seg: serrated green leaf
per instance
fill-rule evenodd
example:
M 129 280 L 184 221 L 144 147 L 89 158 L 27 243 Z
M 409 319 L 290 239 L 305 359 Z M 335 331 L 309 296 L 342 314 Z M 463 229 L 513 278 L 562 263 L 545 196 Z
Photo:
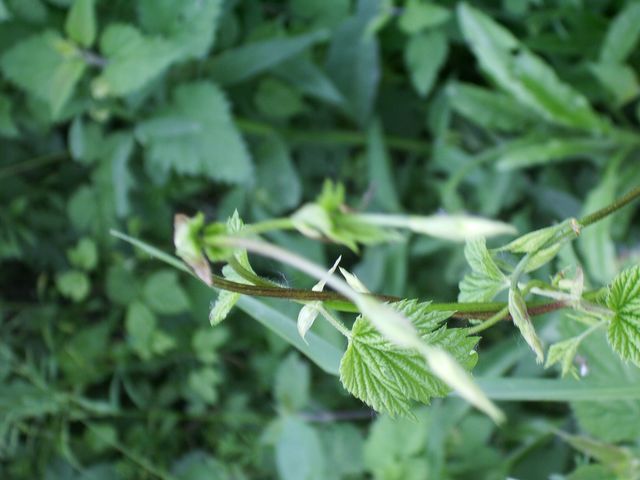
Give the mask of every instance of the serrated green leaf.
M 507 95 L 471 84 L 460 83 L 456 82 L 447 87 L 447 94 L 452 107 L 457 113 L 465 117 L 470 121 L 488 129 L 506 132 L 518 132 L 526 129 L 535 123 L 536 117 L 527 109 Z
M 560 125 L 592 131 L 602 131 L 608 129 L 608 123 L 599 117 L 583 95 L 559 79 L 554 70 L 539 57 L 529 51 L 506 29 L 497 23 L 484 13 L 466 3 L 460 3 L 458 9 L 458 19 L 465 38 L 484 71 L 505 91 L 510 94 L 518 101 L 550 122 Z
M 95 40 L 96 36 L 96 29 L 95 0 L 74 0 L 72 6 L 67 15 L 65 26 L 65 31 L 70 38 L 85 48 L 91 46 Z
M 125 96 L 142 88 L 158 76 L 172 63 L 179 57 L 181 52 L 180 48 L 173 43 L 162 38 L 145 36 L 133 26 L 125 24 L 110 24 L 104 31 L 100 40 L 100 49 L 108 62 L 102 72 L 92 83 L 92 92 L 95 97 L 102 98 L 109 96 Z
M 508 251 L 516 253 L 532 253 L 538 250 L 542 247 L 549 241 L 563 228 L 563 224 L 555 225 L 556 226 L 547 227 L 530 232 L 497 249 L 499 251 Z
M 425 97 L 431 91 L 439 71 L 444 64 L 446 60 L 448 52 L 448 45 L 446 36 L 440 30 L 428 33 L 413 35 L 406 44 L 404 59 L 407 67 L 411 75 L 412 84 L 420 96 Z
M 222 0 L 183 0 L 179 2 L 172 0 L 142 0 L 137 3 L 137 10 L 141 25 L 149 33 L 162 35 L 181 49 L 180 55 L 184 57 L 193 57 L 197 58 L 205 56 L 212 46 L 216 34 L 222 6 Z
M 0 60 L 0 65 L 5 76 L 18 86 L 46 103 L 50 107 L 52 115 L 56 117 L 60 112 L 74 92 L 75 87 L 85 70 L 86 65 L 79 52 L 75 46 L 61 37 L 57 32 L 47 31 L 21 41 L 5 52 Z
M 501 291 L 508 287 L 507 277 L 503 274 L 495 263 L 489 251 L 487 250 L 484 238 L 476 238 L 478 239 L 468 241 L 465 247 L 465 257 L 473 272 L 465 275 L 463 279 L 459 284 L 459 301 L 463 302 L 490 301 Z
M 633 51 L 635 45 L 640 37 L 640 5 L 636 2 L 628 2 L 625 8 L 621 10 L 611 23 L 601 48 L 600 57 L 601 61 L 607 63 L 622 63 Z
M 172 104 L 158 116 L 140 123 L 136 129 L 136 137 L 146 148 L 147 169 L 155 176 L 165 177 L 171 170 L 181 174 L 202 175 L 215 180 L 237 183 L 247 182 L 252 175 L 252 164 L 246 145 L 233 123 L 228 103 L 224 94 L 216 85 L 206 82 L 200 82 L 179 85 L 174 92 Z
M 340 365 L 340 378 L 345 388 L 353 395 L 380 412 L 387 412 L 393 415 L 410 415 L 412 400 L 428 403 L 432 397 L 447 395 L 449 388 L 431 372 L 423 356 L 415 351 L 400 348 L 384 338 L 366 317 L 360 316 L 354 324 L 348 347 Z M 467 337 L 462 329 L 448 329 L 440 325 L 451 316 L 452 312 L 428 312 L 428 304 L 405 300 L 391 305 L 394 309 L 406 316 L 417 330 L 421 338 L 430 346 L 443 348 L 467 369 L 471 369 L 477 360 L 477 355 L 473 349 L 477 341 L 477 337 Z
M 625 360 L 630 360 L 640 367 L 640 266 L 637 265 L 620 273 L 614 280 L 609 289 L 607 300 L 607 306 L 613 311 L 614 315 L 609 324 L 608 333 L 608 340 L 614 350 Z
M 212 60 L 209 68 L 212 80 L 224 86 L 234 84 L 248 79 L 278 65 L 282 62 L 303 52 L 311 46 L 328 39 L 328 32 L 323 29 L 305 34 L 288 38 L 278 38 L 252 43 L 233 49 L 228 50 Z

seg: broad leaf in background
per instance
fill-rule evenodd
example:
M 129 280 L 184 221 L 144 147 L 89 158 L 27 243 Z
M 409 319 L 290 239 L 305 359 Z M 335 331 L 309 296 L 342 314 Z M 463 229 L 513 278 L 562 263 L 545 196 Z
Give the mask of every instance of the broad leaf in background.
M 421 0 L 407 0 L 401 14 L 399 21 L 399 26 L 406 34 L 414 34 L 427 29 L 439 26 L 448 21 L 451 17 L 451 12 L 447 9 L 435 3 Z
M 601 285 L 606 285 L 612 280 L 618 270 L 615 246 L 611 234 L 613 223 L 615 216 L 610 216 L 591 226 L 580 234 L 577 241 L 579 250 L 582 255 L 584 264 L 590 277 Z M 612 202 L 618 194 L 619 182 L 619 163 L 624 158 L 619 155 L 610 160 L 602 179 L 586 198 L 582 212 L 585 216 L 601 206 Z
M 353 326 L 347 350 L 342 359 L 340 366 L 340 378 L 346 390 L 379 412 L 385 412 L 394 415 L 411 415 L 412 400 L 428 404 L 431 398 L 445 395 L 451 390 L 431 372 L 423 356 L 410 350 L 400 348 L 383 337 L 367 318 L 359 316 Z M 454 312 L 428 312 L 429 303 L 403 300 L 392 305 L 394 309 L 406 316 L 416 328 L 420 337 L 427 345 L 442 348 L 452 355 L 467 371 L 475 365 L 477 357 L 474 347 L 477 342 L 477 337 L 467 337 L 463 329 L 448 329 L 441 324 Z
M 13 137 L 18 136 L 19 132 L 16 126 L 12 117 L 12 103 L 10 99 L 4 95 L 0 94 L 0 135 L 6 137 Z
M 76 84 L 84 72 L 86 65 L 79 50 L 71 43 L 61 37 L 57 32 L 48 31 L 41 34 L 32 36 L 18 43 L 4 54 L 0 60 L 0 65 L 5 76 L 21 88 L 43 101 L 49 106 L 54 117 L 58 115 L 75 90 Z
M 608 340 L 614 350 L 625 360 L 630 360 L 640 367 L 640 266 L 635 266 L 620 273 L 611 284 L 607 298 L 607 306 L 613 311 L 614 315 L 610 322 L 608 332 Z
M 391 168 L 392 162 L 385 146 L 381 122 L 378 120 L 374 120 L 368 130 L 367 135 L 367 158 L 369 169 L 369 179 L 373 193 L 373 205 L 379 205 L 386 211 L 395 212 L 401 209 L 395 182 L 395 177 L 392 173 Z
M 155 117 L 141 123 L 136 130 L 136 137 L 146 148 L 147 170 L 156 178 L 165 178 L 170 171 L 182 174 L 203 175 L 215 180 L 237 183 L 249 181 L 253 168 L 247 148 L 232 120 L 229 105 L 224 94 L 216 85 L 206 82 L 179 85 L 174 92 L 172 105 Z
M 380 66 L 378 42 L 375 36 L 368 31 L 369 22 L 374 19 L 380 10 L 380 0 L 359 0 L 356 14 L 343 22 L 333 35 L 329 49 L 326 68 L 329 74 L 347 102 L 348 113 L 363 126 L 370 117 L 377 92 L 380 76 Z
M 626 7 L 619 11 L 615 18 L 610 24 L 600 52 L 600 62 L 607 64 L 616 64 L 623 63 L 633 51 L 640 37 L 640 4 L 632 1 L 627 3 Z
M 302 187 L 300 179 L 291 159 L 286 143 L 276 136 L 271 136 L 264 139 L 258 146 L 255 151 L 257 187 L 254 194 L 256 201 L 263 204 L 275 215 L 292 209 L 299 204 L 302 196 Z M 277 176 L 272 174 L 278 172 Z
M 167 40 L 157 37 L 146 37 L 133 26 L 124 24 L 112 24 L 107 27 L 100 38 L 100 50 L 107 59 L 107 63 L 102 72 L 92 83 L 92 93 L 97 98 L 103 98 L 109 96 L 125 96 L 142 88 L 158 76 L 172 63 L 179 58 L 181 52 L 179 47 Z
M 185 57 L 202 57 L 207 54 L 213 43 L 217 29 L 222 4 L 222 0 L 183 0 L 179 2 L 171 0 L 142 0 L 136 4 L 138 15 L 142 27 L 151 34 L 161 34 L 181 49 L 181 55 Z
M 469 120 L 487 129 L 508 132 L 522 131 L 535 124 L 536 119 L 534 114 L 511 97 L 507 95 L 471 84 L 456 82 L 447 86 L 447 94 L 452 107 L 456 112 Z
M 496 167 L 500 170 L 509 170 L 542 165 L 554 162 L 576 159 L 592 158 L 594 154 L 604 153 L 612 147 L 611 143 L 603 139 L 581 138 L 541 138 L 534 136 L 513 141 L 505 148 L 497 160 Z
M 71 8 L 69 11 L 65 24 L 65 30 L 70 39 L 74 40 L 83 47 L 90 47 L 95 42 L 97 26 L 96 27 L 95 0 L 74 0 Z
M 445 62 L 447 57 L 448 49 L 447 37 L 440 31 L 414 35 L 407 41 L 404 57 L 406 66 L 410 72 L 413 85 L 420 96 L 424 97 L 428 95 L 436 79 L 438 72 Z
M 228 50 L 213 59 L 208 66 L 212 80 L 224 86 L 234 84 L 248 79 L 278 65 L 282 62 L 296 56 L 315 44 L 326 40 L 328 36 L 327 30 L 320 30 L 289 38 L 278 38 L 247 44 L 234 49 Z
M 305 407 L 309 401 L 310 379 L 310 371 L 308 363 L 301 360 L 298 354 L 292 352 L 282 361 L 276 373 L 274 391 L 274 395 L 280 406 L 286 410 L 294 412 Z
M 286 416 L 281 422 L 279 436 L 276 443 L 276 462 L 279 475 L 282 480 L 322 480 L 326 478 L 325 465 L 325 458 L 320 438 L 317 432 L 314 428 L 295 416 Z
M 560 125 L 584 130 L 600 132 L 608 128 L 608 123 L 599 117 L 583 95 L 558 78 L 554 70 L 540 58 L 529 51 L 506 29 L 479 10 L 462 2 L 458 8 L 458 19 L 467 43 L 477 58 L 483 70 L 504 90 L 524 105 L 528 107 L 548 121 Z

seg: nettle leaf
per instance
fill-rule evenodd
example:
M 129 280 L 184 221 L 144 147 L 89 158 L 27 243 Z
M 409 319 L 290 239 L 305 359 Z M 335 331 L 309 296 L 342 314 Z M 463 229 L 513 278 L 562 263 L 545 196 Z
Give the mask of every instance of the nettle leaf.
M 569 373 L 577 377 L 575 366 L 572 364 L 577 353 L 577 350 L 581 342 L 583 337 L 579 336 L 576 336 L 571 338 L 558 342 L 550 346 L 548 351 L 547 358 L 545 365 L 545 369 L 550 367 L 557 363 L 561 364 L 563 377 Z
M 107 27 L 101 37 L 100 44 L 100 50 L 108 61 L 101 75 L 92 82 L 92 94 L 97 98 L 103 98 L 107 96 L 123 96 L 139 90 L 161 74 L 164 70 L 180 56 L 181 48 L 175 44 L 162 38 L 145 36 L 133 26 L 124 24 L 112 24 Z
M 353 326 L 347 350 L 340 363 L 340 377 L 344 387 L 353 395 L 380 412 L 386 412 L 392 415 L 411 415 L 411 404 L 413 400 L 429 404 L 431 397 L 440 397 L 445 395 L 451 390 L 431 372 L 423 356 L 412 350 L 400 348 L 384 338 L 366 317 L 359 316 Z M 478 337 L 467 337 L 463 329 L 448 329 L 441 324 L 454 313 L 429 311 L 429 303 L 421 303 L 414 300 L 404 300 L 391 306 L 407 317 L 418 331 L 421 339 L 431 346 L 443 348 L 454 357 L 465 369 L 470 370 L 475 364 L 478 358 L 474 348 L 477 342 Z
M 625 360 L 630 360 L 640 367 L 640 265 L 637 265 L 620 273 L 614 280 L 610 287 L 606 305 L 615 313 L 610 322 L 608 330 L 608 340 L 614 350 Z
M 68 100 L 72 95 L 77 82 L 85 71 L 86 65 L 77 47 L 60 36 L 57 32 L 49 31 L 32 36 L 18 43 L 6 52 L 0 60 L 0 66 L 5 76 L 12 82 L 29 93 L 48 104 L 54 117 L 58 115 Z
M 208 52 L 213 43 L 218 24 L 222 4 L 222 0 L 183 0 L 179 2 L 172 0 L 140 0 L 137 5 L 138 17 L 143 28 L 150 33 L 163 35 L 181 48 L 181 55 L 188 57 L 202 57 Z
M 224 93 L 215 85 L 206 81 L 179 85 L 174 92 L 172 104 L 159 115 L 141 123 L 136 129 L 136 137 L 146 148 L 147 169 L 156 177 L 165 177 L 171 170 L 181 174 L 202 175 L 217 180 L 235 183 L 247 182 L 251 177 L 253 169 L 250 157 L 245 143 L 234 125 L 227 100 Z
M 459 301 L 463 302 L 490 301 L 501 291 L 508 287 L 507 277 L 503 274 L 494 261 L 486 246 L 486 241 L 482 238 L 478 238 L 473 240 L 468 241 L 465 247 L 465 257 L 473 272 L 466 275 L 459 284 Z

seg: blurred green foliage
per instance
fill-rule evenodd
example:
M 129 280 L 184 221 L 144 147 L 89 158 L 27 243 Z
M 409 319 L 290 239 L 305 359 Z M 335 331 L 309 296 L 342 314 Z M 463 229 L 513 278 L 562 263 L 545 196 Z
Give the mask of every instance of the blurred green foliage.
M 637 471 L 640 401 L 505 404 L 510 426 L 502 430 L 455 398 L 415 410 L 416 421 L 377 417 L 345 393 L 341 385 L 239 310 L 213 329 L 207 320 L 213 292 L 114 240 L 108 229 L 118 228 L 171 251 L 173 213 L 204 211 L 209 218 L 223 222 L 237 209 L 248 223 L 283 214 L 316 197 L 328 176 L 347 185 L 348 203 L 362 210 L 430 214 L 440 209 L 484 215 L 514 223 L 523 232 L 595 210 L 640 182 L 640 82 L 640 4 L 615 0 L 511 0 L 478 2 L 363 0 L 0 0 L 0 477 L 10 479 L 204 479 L 281 478 L 285 479 L 564 478 L 640 478 Z M 462 247 L 431 238 L 413 238 L 404 242 L 366 247 L 359 256 L 342 250 L 345 264 L 373 291 L 432 300 L 452 300 L 466 265 Z M 564 247 L 554 265 L 559 269 L 582 263 L 591 288 L 608 284 L 622 267 L 640 260 L 638 214 L 630 207 L 582 233 L 576 248 Z M 529 378 L 547 375 L 513 339 L 514 331 L 507 326 L 492 331 L 480 346 L 478 373 L 493 377 L 510 371 Z M 638 380 L 638 367 L 621 364 L 598 333 L 585 340 L 579 366 L 596 379 Z M 268 239 L 325 265 L 339 249 L 279 232 Z M 256 264 L 275 280 L 309 287 L 314 281 L 268 262 Z M 546 343 L 577 332 L 550 316 L 538 329 Z M 342 339 L 318 321 L 313 332 L 342 350 Z M 297 313 L 295 304 L 268 302 L 261 314 Z M 576 435 L 557 438 L 558 428 Z

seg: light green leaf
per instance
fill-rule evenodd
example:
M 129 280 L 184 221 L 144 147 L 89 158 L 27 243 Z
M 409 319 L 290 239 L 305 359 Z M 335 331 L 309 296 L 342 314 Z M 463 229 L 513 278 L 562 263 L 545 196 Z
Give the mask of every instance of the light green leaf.
M 380 8 L 380 1 L 360 0 L 355 15 L 346 19 L 333 34 L 328 53 L 326 68 L 327 72 L 344 97 L 347 104 L 347 112 L 357 121 L 361 124 L 365 124 L 370 117 L 377 92 L 380 75 L 380 63 L 377 38 L 368 32 L 369 22 L 379 14 Z
M 111 135 L 105 143 L 104 147 L 108 155 L 107 156 L 112 166 L 113 192 L 116 215 L 121 218 L 126 217 L 130 211 L 129 193 L 135 184 L 134 179 L 128 167 L 129 161 L 133 153 L 135 144 L 133 136 L 128 132 L 118 132 Z
M 537 363 L 542 363 L 544 359 L 544 353 L 541 342 L 537 334 L 529 316 L 526 303 L 521 293 L 516 288 L 510 288 L 508 298 L 508 308 L 514 323 L 527 343 L 535 353 Z
M 634 99 L 640 91 L 640 86 L 635 71 L 627 65 L 621 64 L 616 64 L 595 63 L 588 67 L 600 83 L 615 101 L 618 107 Z
M 189 300 L 178 281 L 177 271 L 169 270 L 161 270 L 151 275 L 146 281 L 143 287 L 143 295 L 148 305 L 158 314 L 176 314 L 181 313 L 187 310 L 189 306 Z
M 282 421 L 281 427 L 275 449 L 277 471 L 281 480 L 322 480 L 326 478 L 324 454 L 319 436 L 315 429 L 295 416 L 286 416 Z
M 172 105 L 159 115 L 139 124 L 135 133 L 137 138 L 146 148 L 147 168 L 156 176 L 165 176 L 171 170 L 181 174 L 202 175 L 216 180 L 237 183 L 249 181 L 252 171 L 251 160 L 245 144 L 233 123 L 228 103 L 224 94 L 216 85 L 206 82 L 179 85 L 174 92 Z
M 399 20 L 399 28 L 408 34 L 414 34 L 426 29 L 436 27 L 450 20 L 451 14 L 449 10 L 441 6 L 426 0 L 407 0 Z
M 504 171 L 548 164 L 554 162 L 590 158 L 596 153 L 603 153 L 611 149 L 613 145 L 604 139 L 582 138 L 525 138 L 513 141 L 501 154 L 496 164 L 498 170 Z
M 518 132 L 526 129 L 535 123 L 536 119 L 532 112 L 507 95 L 470 84 L 456 82 L 451 84 L 447 88 L 447 94 L 452 108 L 459 114 L 465 117 L 470 121 L 488 129 L 506 132 Z
M 215 326 L 222 322 L 228 315 L 240 298 L 240 294 L 233 292 L 223 290 L 220 291 L 216 300 L 209 314 L 209 321 L 211 326 Z
M 74 0 L 74 1 L 67 15 L 65 26 L 65 30 L 69 38 L 86 48 L 91 46 L 95 40 L 96 36 L 96 29 L 95 0 Z
M 459 23 L 466 40 L 479 62 L 481 67 L 498 85 L 515 99 L 535 112 L 551 123 L 591 131 L 603 131 L 610 127 L 608 123 L 600 118 L 592 108 L 584 96 L 559 79 L 554 70 L 540 58 L 529 51 L 506 29 L 492 20 L 489 16 L 465 3 L 460 3 L 458 9 Z
M 56 274 L 55 281 L 58 291 L 64 296 L 76 302 L 79 302 L 85 299 L 89 294 L 91 285 L 88 276 L 83 272 L 75 270 L 70 270 Z
M 72 158 L 77 161 L 82 163 L 89 164 L 94 162 L 102 156 L 104 144 L 103 134 L 101 126 L 95 122 L 86 122 L 82 117 L 78 116 L 73 121 L 69 130 L 68 139 L 68 145 Z
M 77 82 L 85 71 L 86 65 L 77 48 L 71 43 L 65 40 L 57 32 L 47 31 L 21 41 L 5 52 L 0 60 L 0 65 L 5 76 L 11 81 L 29 93 L 48 104 L 54 117 L 58 116 L 62 109 L 73 93 Z
M 67 250 L 67 256 L 70 263 L 75 267 L 87 271 L 91 271 L 96 267 L 98 259 L 98 253 L 96 245 L 94 241 L 87 237 L 83 237 L 74 248 Z
M 142 88 L 157 77 L 172 63 L 178 58 L 181 52 L 179 47 L 167 40 L 157 37 L 149 37 L 142 35 L 134 26 L 123 24 L 110 24 L 101 36 L 100 49 L 108 62 L 101 74 L 92 82 L 92 93 L 97 98 L 103 98 L 107 96 L 125 96 Z
M 640 36 L 640 4 L 636 2 L 632 1 L 627 3 L 626 7 L 622 9 L 611 23 L 604 40 L 600 54 L 600 60 L 605 63 L 623 63 L 632 52 Z
M 141 302 L 135 302 L 129 305 L 126 315 L 126 329 L 129 341 L 133 349 L 144 359 L 149 359 L 152 355 L 152 347 L 153 337 L 157 327 L 157 321 L 152 311 Z
M 437 77 L 439 71 L 447 59 L 448 47 L 446 36 L 440 30 L 428 33 L 413 35 L 406 44 L 405 53 L 405 64 L 410 73 L 412 84 L 420 96 L 425 97 L 431 90 Z
M 249 44 L 233 49 L 228 50 L 213 59 L 208 69 L 210 71 L 212 80 L 224 86 L 234 84 L 250 78 L 278 65 L 282 62 L 299 54 L 317 43 L 324 41 L 328 38 L 328 32 L 323 29 L 305 34 L 288 38 L 277 38 Z
M 516 253 L 532 253 L 540 249 L 563 229 L 564 225 L 565 224 L 555 225 L 556 226 L 547 227 L 530 232 L 497 249 L 499 251 L 508 251 Z
M 221 375 L 217 370 L 209 366 L 206 366 L 196 370 L 192 370 L 189 374 L 188 381 L 189 393 L 193 394 L 197 399 L 207 404 L 212 405 L 217 404 L 218 396 L 217 385 L 221 383 L 222 380 Z
M 176 45 L 181 51 L 180 55 L 184 57 L 194 57 L 199 58 L 206 55 L 213 43 L 217 29 L 223 1 L 219 0 L 182 0 L 178 2 L 171 0 L 142 0 L 137 3 L 137 10 L 141 25 L 149 33 L 162 35 Z
M 576 370 L 573 362 L 582 339 L 579 335 L 556 343 L 549 347 L 545 368 L 549 368 L 555 364 L 560 363 L 563 377 L 570 373 L 576 376 Z
M 610 322 L 608 330 L 608 340 L 614 350 L 625 360 L 630 360 L 640 367 L 640 266 L 637 265 L 620 273 L 614 280 L 609 289 L 607 300 L 607 306 L 613 311 L 614 315 Z
M 302 361 L 297 354 L 292 352 L 281 362 L 275 376 L 274 395 L 280 406 L 288 411 L 296 411 L 305 407 L 309 401 L 310 377 L 310 370 L 308 364 Z
M 204 327 L 197 330 L 192 337 L 192 347 L 199 361 L 206 364 L 211 365 L 215 364 L 219 358 L 217 350 L 226 342 L 229 336 L 229 331 L 223 328 L 213 329 Z
M 398 347 L 382 336 L 369 319 L 360 315 L 354 324 L 348 347 L 340 365 L 340 375 L 342 383 L 349 392 L 379 412 L 387 412 L 393 415 L 410 415 L 412 400 L 428 403 L 432 397 L 446 395 L 450 389 L 433 374 L 422 355 L 412 350 Z M 453 312 L 428 312 L 428 303 L 419 303 L 415 301 L 403 301 L 391 305 L 394 309 L 406 316 L 417 330 L 421 339 L 430 346 L 443 348 L 452 355 L 467 369 L 472 369 L 478 357 L 473 349 L 477 341 L 477 337 L 467 337 L 462 329 L 448 329 L 441 325 Z
M 465 257 L 473 272 L 465 275 L 463 279 L 459 284 L 460 293 L 458 297 L 460 302 L 488 301 L 492 300 L 498 293 L 508 287 L 507 279 L 497 266 L 487 248 L 483 238 L 468 241 L 465 247 Z

